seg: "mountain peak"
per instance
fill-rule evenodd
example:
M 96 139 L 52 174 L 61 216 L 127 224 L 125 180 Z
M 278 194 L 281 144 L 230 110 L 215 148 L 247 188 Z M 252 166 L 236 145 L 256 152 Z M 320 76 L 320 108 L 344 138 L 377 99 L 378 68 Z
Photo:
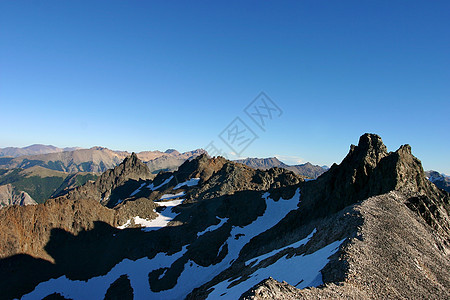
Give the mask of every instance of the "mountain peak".
M 180 153 L 180 152 L 174 149 L 167 149 L 167 150 L 163 152 L 167 154 L 179 155 Z
M 386 147 L 383 142 L 380 136 L 376 134 L 368 133 L 366 133 L 361 136 L 359 140 L 358 147 L 360 147 L 364 149 L 370 148 L 377 149 L 386 149 Z

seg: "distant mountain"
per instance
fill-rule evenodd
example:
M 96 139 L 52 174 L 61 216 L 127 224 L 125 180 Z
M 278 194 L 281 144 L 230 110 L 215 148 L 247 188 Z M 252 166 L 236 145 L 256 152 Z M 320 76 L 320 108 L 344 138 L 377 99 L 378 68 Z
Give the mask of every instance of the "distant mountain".
M 28 155 L 33 155 L 53 153 L 78 150 L 83 148 L 75 147 L 60 148 L 50 145 L 35 144 L 29 146 L 20 148 L 18 147 L 12 147 L 0 148 L 0 158 L 5 156 L 10 157 L 16 157 Z
M 437 187 L 446 191 L 450 193 L 450 176 L 440 173 L 436 171 L 430 170 L 431 171 L 426 171 L 426 175 L 428 179 L 429 180 L 434 183 Z
M 169 149 L 159 156 L 151 160 L 145 160 L 146 156 L 141 154 L 143 152 L 137 154 L 138 157 L 146 163 L 152 173 L 156 174 L 161 171 L 174 171 L 186 161 L 192 159 L 201 155 L 202 154 L 207 153 L 204 149 L 199 149 L 187 152 L 181 153 L 173 149 Z
M 325 172 L 328 168 L 325 166 L 312 165 L 311 163 L 307 163 L 298 165 L 288 165 L 280 161 L 275 157 L 270 158 L 248 158 L 239 160 L 235 160 L 235 162 L 241 163 L 253 168 L 265 170 L 273 167 L 277 167 L 286 169 L 292 171 L 297 174 L 310 178 L 316 178 Z
M 39 166 L 34 166 L 27 169 L 0 169 L 0 186 L 3 190 L 3 200 L 0 200 L 4 205 L 8 205 L 15 204 L 24 205 L 43 202 L 52 196 L 66 190 L 85 184 L 87 181 L 96 179 L 98 175 L 90 173 L 75 173 L 71 174 L 64 172 L 47 169 Z M 25 201 L 17 201 L 19 194 Z
M 35 155 L 23 155 L 15 158 L 9 157 L 0 157 L 0 168 L 7 169 L 19 168 L 26 169 L 35 166 L 40 166 L 48 169 L 70 173 L 85 172 L 90 172 L 101 173 L 113 168 L 121 163 L 125 157 L 131 154 L 125 151 L 116 151 L 101 147 L 94 147 L 89 149 L 80 149 L 72 151 L 62 151 L 51 153 Z M 137 153 L 137 156 L 149 166 L 151 172 L 157 173 L 161 170 L 174 170 L 182 164 L 186 159 L 190 159 L 206 152 L 201 149 L 197 150 L 181 153 L 175 150 L 163 152 L 157 151 L 146 151 Z
M 104 205 L 110 207 L 114 206 L 119 202 L 124 199 L 124 196 L 129 196 L 129 193 L 125 195 L 120 191 L 134 189 L 139 187 L 139 181 L 154 178 L 148 168 L 143 162 L 139 160 L 136 154 L 132 152 L 132 155 L 124 159 L 123 162 L 114 168 L 106 171 L 94 181 L 86 183 L 86 184 L 69 191 L 64 195 L 59 198 L 74 200 L 92 199 L 98 201 Z
M 35 155 L 28 155 L 17 157 L 8 161 L 0 161 L 4 164 L 0 166 L 0 168 L 19 168 L 26 169 L 35 166 L 40 166 L 48 169 L 71 173 L 84 172 L 103 172 L 118 165 L 128 154 L 124 152 L 113 151 L 106 148 L 96 147 L 89 149 L 81 149 L 73 151 L 59 152 Z
M 23 191 L 17 191 L 14 186 L 10 184 L 5 184 L 7 185 L 0 185 L 0 208 L 11 205 L 28 205 L 37 204 L 31 197 L 29 194 Z

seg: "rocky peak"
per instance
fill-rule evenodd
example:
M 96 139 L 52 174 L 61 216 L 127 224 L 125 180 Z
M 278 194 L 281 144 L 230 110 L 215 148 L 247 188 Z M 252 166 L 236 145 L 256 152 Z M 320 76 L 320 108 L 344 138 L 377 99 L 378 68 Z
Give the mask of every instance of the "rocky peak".
M 185 180 L 192 178 L 201 178 L 202 182 L 208 180 L 215 172 L 219 171 L 222 167 L 227 161 L 225 158 L 218 156 L 220 157 L 209 158 L 207 154 L 204 153 L 190 160 L 186 160 L 177 170 L 176 175 L 181 178 L 176 178 L 180 181 Z
M 377 165 L 380 160 L 388 154 L 387 149 L 379 135 L 366 133 L 360 137 L 358 145 L 359 146 L 351 145 L 349 153 L 341 165 L 345 165 L 347 164 L 351 167 L 363 167 L 367 168 L 372 169 Z
M 230 195 L 240 191 L 264 191 L 275 188 L 290 186 L 295 186 L 304 180 L 300 176 L 288 170 L 280 168 L 273 168 L 266 170 L 257 170 L 240 163 L 228 161 L 221 157 L 208 160 L 209 179 L 200 187 L 194 197 L 198 199 L 205 199 L 217 197 L 228 194 Z
M 140 160 L 134 152 L 130 156 L 126 157 L 120 164 L 113 169 L 106 170 L 95 182 L 89 182 L 82 186 L 68 192 L 68 194 L 62 197 L 74 200 L 87 199 L 92 199 L 103 202 L 102 204 L 107 205 L 113 190 L 130 180 L 136 180 L 136 181 L 149 179 L 153 177 L 147 166 Z
M 366 133 L 360 137 L 358 146 L 352 145 L 348 154 L 339 165 L 334 164 L 330 169 L 316 180 L 306 183 L 303 189 L 302 198 L 305 207 L 309 208 L 314 215 L 324 215 L 338 211 L 347 206 L 372 196 L 383 194 L 395 190 L 412 195 L 425 195 L 434 199 L 441 197 L 440 191 L 430 184 L 426 178 L 420 160 L 413 156 L 409 145 L 403 145 L 397 151 L 388 153 L 386 147 L 378 135 Z
M 123 165 L 123 170 L 131 171 L 142 168 L 142 167 L 146 165 L 138 158 L 135 152 L 132 152 L 132 154 L 124 159 L 121 165 Z
M 176 151 L 178 150 L 172 149 L 166 149 L 168 150 L 164 151 L 164 153 L 174 155 L 180 155 L 180 152 Z

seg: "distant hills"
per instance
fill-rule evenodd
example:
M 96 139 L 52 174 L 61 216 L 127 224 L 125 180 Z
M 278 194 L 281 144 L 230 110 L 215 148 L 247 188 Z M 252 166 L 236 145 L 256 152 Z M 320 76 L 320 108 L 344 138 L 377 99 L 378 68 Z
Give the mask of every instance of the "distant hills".
M 0 170 L 0 207 L 15 204 L 25 205 L 30 204 L 41 203 L 53 196 L 57 195 L 65 190 L 68 190 L 84 184 L 88 181 L 97 179 L 98 175 L 91 173 L 69 173 L 47 169 L 40 166 L 34 166 L 27 169 L 14 168 L 16 169 L 4 169 Z
M 0 156 L 17 157 L 27 155 L 33 155 L 53 153 L 63 152 L 68 151 L 72 151 L 77 150 L 82 148 L 78 147 L 73 147 L 59 148 L 51 145 L 35 144 L 29 146 L 20 148 L 18 147 L 12 147 L 0 148 Z
M 248 158 L 240 160 L 236 160 L 235 162 L 241 163 L 253 168 L 258 169 L 266 170 L 275 167 L 283 168 L 292 171 L 296 174 L 315 179 L 329 169 L 326 167 L 322 167 L 317 165 L 313 165 L 308 162 L 304 164 L 296 165 L 288 165 L 282 162 L 275 157 L 269 158 Z
M 132 153 L 125 151 L 116 151 L 101 147 L 93 147 L 89 149 L 73 148 L 65 148 L 63 149 L 52 146 L 35 145 L 23 148 L 3 148 L 0 157 L 0 169 L 11 169 L 18 168 L 25 169 L 38 166 L 53 170 L 70 173 L 87 172 L 102 173 L 109 169 L 113 168 L 121 163 L 123 159 Z M 179 166 L 187 159 L 193 158 L 206 152 L 202 149 L 181 153 L 171 148 L 165 152 L 157 151 L 144 151 L 136 154 L 140 160 L 147 164 L 151 172 L 155 174 L 162 170 L 167 171 L 175 170 Z M 26 154 L 32 152 L 37 153 L 41 154 Z M 71 151 L 68 149 L 76 149 Z

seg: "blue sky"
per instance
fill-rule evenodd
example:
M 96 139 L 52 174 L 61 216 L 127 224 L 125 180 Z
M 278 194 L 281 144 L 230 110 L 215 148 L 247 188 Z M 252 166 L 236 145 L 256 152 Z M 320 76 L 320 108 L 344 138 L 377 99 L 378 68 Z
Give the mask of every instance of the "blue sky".
M 212 141 L 225 151 L 231 152 L 218 136 L 237 116 L 259 136 L 240 156 L 260 157 L 279 156 L 289 163 L 309 161 L 316 164 L 339 163 L 349 150 L 349 145 L 357 143 L 360 135 L 366 132 L 379 133 L 391 152 L 408 142 L 414 153 L 423 162 L 425 169 L 434 169 L 450 174 L 449 146 L 450 76 L 450 1 L 283 1 L 184 1 L 5 1 L 0 1 L 0 103 L 2 108 L 0 146 L 24 146 L 35 143 L 88 147 L 99 145 L 114 149 L 136 151 L 174 148 L 184 151 L 204 147 Z M 282 115 L 271 120 L 263 131 L 244 113 L 244 109 L 263 90 L 282 111 Z

